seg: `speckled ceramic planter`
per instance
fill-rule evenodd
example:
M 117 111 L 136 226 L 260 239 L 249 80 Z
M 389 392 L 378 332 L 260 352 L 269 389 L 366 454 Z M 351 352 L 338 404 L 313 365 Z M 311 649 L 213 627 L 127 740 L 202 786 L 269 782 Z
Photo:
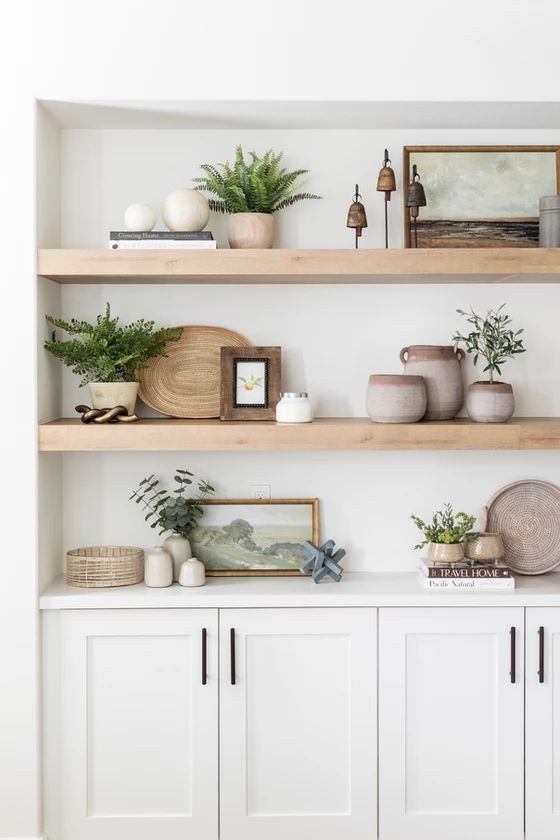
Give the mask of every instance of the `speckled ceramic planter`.
M 469 386 L 466 401 L 466 409 L 469 416 L 473 421 L 483 423 L 503 423 L 510 419 L 513 414 L 515 405 L 512 386 L 507 383 L 501 383 L 475 382 Z
M 464 544 L 460 543 L 447 544 L 439 543 L 428 543 L 427 558 L 431 563 L 448 563 L 450 564 L 462 562 L 464 558 Z
M 426 409 L 427 399 L 425 382 L 421 376 L 399 375 L 385 375 L 379 374 L 369 376 L 366 408 L 370 419 L 379 423 L 413 423 L 419 421 L 423 416 Z

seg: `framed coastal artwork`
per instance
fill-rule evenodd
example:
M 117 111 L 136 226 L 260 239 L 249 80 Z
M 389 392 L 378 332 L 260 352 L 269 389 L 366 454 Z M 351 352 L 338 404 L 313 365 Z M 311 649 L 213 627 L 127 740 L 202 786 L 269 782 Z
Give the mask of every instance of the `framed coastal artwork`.
M 194 556 L 204 563 L 208 575 L 215 576 L 254 575 L 297 575 L 305 558 L 303 544 L 308 540 L 315 544 L 319 543 L 319 499 L 236 499 L 216 500 L 204 501 L 205 511 L 200 526 L 193 530 L 189 536 Z
M 220 420 L 274 420 L 276 405 L 280 397 L 281 383 L 281 347 L 221 347 L 221 399 Z
M 405 206 L 407 189 L 411 179 L 412 167 L 416 165 L 426 196 L 427 205 L 420 208 L 417 224 L 418 248 L 469 248 L 538 247 L 539 231 L 539 197 L 557 194 L 560 190 L 560 146 L 408 146 L 403 149 L 404 159 Z M 405 247 L 411 247 L 410 212 L 404 207 Z

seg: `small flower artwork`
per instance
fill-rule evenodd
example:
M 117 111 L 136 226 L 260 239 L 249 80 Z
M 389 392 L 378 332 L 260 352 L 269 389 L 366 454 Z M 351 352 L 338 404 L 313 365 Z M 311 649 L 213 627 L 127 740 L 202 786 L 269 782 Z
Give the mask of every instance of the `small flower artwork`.
M 249 406 L 265 406 L 267 403 L 267 363 L 266 359 L 246 360 L 237 360 L 235 364 L 235 386 L 234 403 L 236 407 Z

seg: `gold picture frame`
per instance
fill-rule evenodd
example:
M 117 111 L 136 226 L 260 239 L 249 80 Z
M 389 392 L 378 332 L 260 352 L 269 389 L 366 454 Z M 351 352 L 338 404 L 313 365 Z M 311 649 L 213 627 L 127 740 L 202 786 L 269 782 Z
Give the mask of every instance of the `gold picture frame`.
M 219 506 L 228 511 L 227 515 L 218 516 L 205 513 L 200 524 L 189 536 L 194 556 L 203 562 L 208 576 L 292 576 L 301 574 L 299 567 L 304 561 L 302 546 L 307 539 L 317 545 L 319 541 L 319 498 L 257 499 L 235 499 L 208 499 L 201 503 L 214 512 Z M 290 524 L 288 506 L 308 509 L 294 512 Z M 260 516 L 251 516 L 247 509 L 261 508 Z M 278 511 L 271 511 L 276 506 Z

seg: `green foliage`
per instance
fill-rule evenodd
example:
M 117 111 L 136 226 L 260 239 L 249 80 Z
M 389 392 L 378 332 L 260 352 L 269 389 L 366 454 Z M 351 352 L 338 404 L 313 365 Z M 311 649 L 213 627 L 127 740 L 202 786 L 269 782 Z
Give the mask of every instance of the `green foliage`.
M 274 213 L 305 199 L 319 199 L 320 196 L 300 191 L 302 184 L 301 177 L 307 174 L 309 170 L 301 169 L 290 171 L 280 166 L 284 153 L 275 154 L 273 150 L 267 150 L 261 158 L 254 152 L 250 153 L 251 162 L 247 163 L 241 146 L 236 147 L 235 161 L 232 167 L 228 162 L 215 166 L 208 164 L 201 165 L 204 176 L 192 179 L 197 185 L 195 189 L 205 191 L 217 197 L 209 199 L 210 208 L 219 213 Z
M 475 536 L 467 534 L 475 524 L 476 517 L 462 512 L 455 514 L 450 503 L 446 503 L 441 511 L 436 511 L 433 515 L 431 522 L 427 523 L 414 514 L 410 517 L 422 534 L 424 538 L 422 542 L 415 546 L 415 549 L 420 549 L 429 543 L 452 544 L 468 542 Z
M 160 534 L 170 531 L 186 537 L 197 525 L 204 512 L 204 500 L 214 493 L 214 489 L 207 481 L 201 480 L 196 481 L 198 493 L 195 497 L 189 496 L 187 492 L 193 483 L 193 473 L 183 469 L 176 469 L 174 477 L 177 486 L 172 493 L 161 488 L 159 480 L 152 475 L 142 480 L 129 499 L 141 505 L 145 515 L 145 521 L 150 523 L 151 529 L 159 528 Z
M 56 340 L 54 332 L 52 340 L 44 343 L 44 348 L 58 358 L 76 374 L 82 377 L 81 386 L 91 382 L 137 382 L 136 371 L 145 368 L 151 358 L 158 356 L 166 356 L 165 347 L 168 342 L 178 340 L 182 334 L 182 328 L 164 328 L 154 332 L 154 322 L 141 319 L 126 326 L 119 326 L 119 318 L 111 318 L 110 304 L 106 303 L 105 315 L 99 315 L 94 324 L 73 319 L 69 322 L 48 315 L 46 319 L 52 326 L 63 330 L 75 338 L 64 341 Z
M 466 336 L 456 333 L 453 337 L 455 348 L 462 342 L 469 354 L 474 354 L 473 362 L 476 367 L 480 355 L 487 362 L 482 371 L 489 373 L 489 382 L 494 383 L 494 372 L 501 376 L 501 366 L 509 359 L 518 354 L 525 352 L 523 341 L 519 336 L 523 333 L 523 328 L 514 332 L 511 328 L 511 318 L 503 311 L 506 304 L 502 304 L 497 310 L 489 310 L 485 317 L 479 316 L 471 309 L 470 313 L 460 310 L 456 311 L 467 318 L 467 323 L 471 325 L 473 329 Z

